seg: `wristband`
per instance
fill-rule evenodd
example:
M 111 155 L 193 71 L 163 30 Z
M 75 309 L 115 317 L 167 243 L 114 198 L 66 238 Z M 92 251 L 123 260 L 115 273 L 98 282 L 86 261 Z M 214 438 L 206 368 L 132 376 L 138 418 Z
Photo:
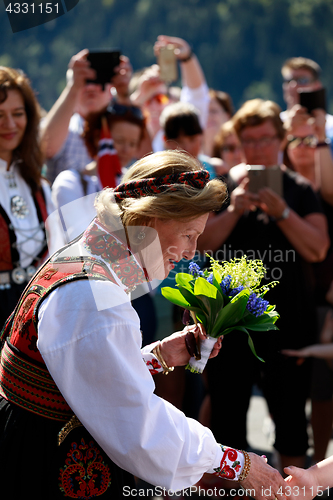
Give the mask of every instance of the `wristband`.
M 245 461 L 243 469 L 241 473 L 238 478 L 239 483 L 240 482 L 244 480 L 248 475 L 250 471 L 251 463 L 251 459 L 249 455 L 246 451 L 242 451 Z
M 219 467 L 215 468 L 213 474 L 219 477 L 235 481 L 239 481 L 241 476 L 244 474 L 243 480 L 247 475 L 249 470 L 249 466 L 247 466 L 246 473 L 244 471 L 246 463 L 245 452 L 239 450 L 224 446 L 220 444 L 221 449 L 223 454 L 220 463 Z M 248 460 L 251 464 L 250 458 L 248 455 Z
M 275 222 L 287 219 L 289 217 L 290 213 L 290 208 L 288 207 L 286 207 L 283 211 L 280 217 L 279 218 L 275 218 Z
M 327 137 L 324 141 L 320 142 L 317 143 L 316 148 L 324 147 L 332 145 L 331 144 L 331 140 L 328 138 Z
M 194 55 L 192 50 L 191 48 L 189 55 L 186 57 L 182 59 L 179 59 L 180 63 L 185 63 L 189 61 L 193 56 Z

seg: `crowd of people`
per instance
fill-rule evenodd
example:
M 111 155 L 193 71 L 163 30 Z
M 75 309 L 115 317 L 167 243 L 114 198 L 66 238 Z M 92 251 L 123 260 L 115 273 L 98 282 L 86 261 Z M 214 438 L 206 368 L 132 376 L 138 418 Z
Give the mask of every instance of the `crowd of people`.
M 319 488 L 332 487 L 332 459 L 325 460 L 333 422 L 333 165 L 333 117 L 322 109 L 308 110 L 300 105 L 300 92 L 322 89 L 320 66 L 304 56 L 287 59 L 281 70 L 286 111 L 273 101 L 257 98 L 246 101 L 237 110 L 229 93 L 208 87 L 201 64 L 185 39 L 160 35 L 153 48 L 157 58 L 163 48 L 172 46 L 180 68 L 180 86 L 162 80 L 158 63 L 133 74 L 130 60 L 123 54 L 110 82 L 104 86 L 94 83 L 97 74 L 88 61 L 86 49 L 73 56 L 69 62 L 64 91 L 44 117 L 28 78 L 22 71 L 0 66 L 0 323 L 0 468 L 5 498 L 21 499 L 30 487 L 35 498 L 119 498 L 141 486 L 162 486 L 175 491 L 195 486 L 233 488 L 232 480 L 251 490 L 256 499 L 297 497 L 296 488 L 301 488 L 305 499 L 315 497 Z M 189 360 L 186 338 L 189 331 L 201 339 L 206 335 L 202 325 L 180 326 L 181 308 L 165 302 L 159 291 L 167 279 L 174 285 L 174 275 L 194 259 L 204 268 L 206 253 L 221 261 L 246 256 L 264 261 L 267 281 L 280 282 L 269 294 L 280 315 L 277 331 L 252 333 L 254 347 L 265 363 L 248 354 L 247 336 L 238 333 L 218 339 L 203 375 L 188 376 L 183 367 Z M 275 431 L 276 470 L 252 451 L 248 441 L 247 415 L 254 385 L 262 391 Z M 275 185 L 251 192 L 250 165 L 274 171 Z M 309 442 L 306 403 L 310 397 L 314 452 L 311 467 L 305 470 Z

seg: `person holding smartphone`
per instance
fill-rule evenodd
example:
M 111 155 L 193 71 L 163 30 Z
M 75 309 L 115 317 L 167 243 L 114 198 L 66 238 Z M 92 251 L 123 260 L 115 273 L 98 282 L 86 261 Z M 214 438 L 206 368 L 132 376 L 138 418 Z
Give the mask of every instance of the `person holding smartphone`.
M 318 63 L 308 58 L 300 57 L 292 57 L 285 61 L 281 69 L 283 80 L 283 96 L 287 106 L 287 110 L 281 113 L 281 119 L 284 121 L 288 120 L 290 113 L 294 106 L 300 104 L 300 91 L 317 91 L 323 88 L 320 78 L 322 70 Z M 326 136 L 333 141 L 333 115 L 326 113 L 326 123 L 325 127 L 326 131 Z
M 275 425 L 276 435 L 274 446 L 279 455 L 282 470 L 287 465 L 303 466 L 308 443 L 305 407 L 310 381 L 311 368 L 308 362 L 298 366 L 292 358 L 284 358 L 280 353 L 281 348 L 299 348 L 312 343 L 315 323 L 315 305 L 312 301 L 309 264 L 324 259 L 329 245 L 326 220 L 316 196 L 308 182 L 281 165 L 283 196 L 279 195 L 266 186 L 255 193 L 249 191 L 248 171 L 245 163 L 232 168 L 227 176 L 230 195 L 229 206 L 218 214 L 211 216 L 198 243 L 199 250 L 210 254 L 217 260 L 228 260 L 245 255 L 249 258 L 262 260 L 267 270 L 266 279 L 280 281 L 270 292 L 270 302 L 275 304 L 280 316 L 277 325 L 280 330 L 266 333 L 253 332 L 253 340 L 256 351 L 266 362 L 262 363 L 248 353 L 247 336 L 242 334 L 226 336 L 223 342 L 223 352 L 219 360 L 208 367 L 207 372 L 212 409 L 211 420 L 211 429 L 221 437 L 226 432 L 236 446 L 248 448 L 246 429 L 246 419 L 253 383 L 260 383 Z M 233 117 L 233 124 L 243 148 L 246 163 L 252 165 L 263 165 L 267 170 L 277 165 L 281 146 L 285 132 L 280 116 L 280 108 L 275 102 L 254 99 L 244 103 Z M 232 373 L 232 382 L 223 385 L 223 408 L 235 409 L 235 411 L 223 411 L 218 396 L 220 389 L 214 381 Z M 285 391 L 292 384 L 298 391 Z M 232 430 L 236 422 L 237 436 Z
M 333 158 L 331 148 L 325 132 L 325 112 L 321 109 L 315 109 L 311 116 L 303 106 L 295 105 L 292 110 L 287 135 L 288 142 L 285 151 L 285 161 L 291 168 L 307 178 L 320 198 L 327 219 L 330 238 L 333 242 Z M 331 438 L 333 418 L 333 407 L 332 403 L 333 389 L 332 367 L 324 360 L 314 358 L 311 391 L 311 421 L 313 433 L 314 447 L 313 462 L 318 462 L 325 458 L 329 441 Z M 315 284 L 315 301 L 317 312 L 316 342 L 321 342 L 321 347 L 325 349 L 333 339 L 332 321 L 331 304 L 328 298 L 331 285 L 333 281 L 333 249 L 331 244 L 325 260 L 313 265 Z
M 174 61 L 175 65 L 179 62 L 182 88 L 180 93 L 179 100 L 183 102 L 192 104 L 199 110 L 200 122 L 202 128 L 204 129 L 207 121 L 209 101 L 209 91 L 203 70 L 198 59 L 192 50 L 190 44 L 185 40 L 178 37 L 174 37 L 163 35 L 159 35 L 154 45 L 154 53 L 158 61 L 161 62 L 160 53 L 168 47 L 173 47 Z M 157 64 L 146 69 L 137 79 L 136 86 L 131 95 L 131 99 L 133 104 L 141 107 L 147 119 L 147 128 L 151 138 L 153 151 L 160 151 L 164 150 L 163 131 L 159 122 L 161 113 L 168 104 L 174 102 L 170 94 L 168 87 L 172 81 L 168 80 L 168 73 L 165 72 L 166 81 L 161 78 L 161 67 Z M 170 78 L 174 78 L 175 73 L 173 65 L 173 70 Z
M 89 52 L 86 48 L 72 57 L 68 66 L 66 87 L 43 121 L 41 127 L 41 143 L 47 159 L 47 179 L 52 183 L 60 172 L 67 169 L 83 170 L 92 160 L 84 144 L 82 137 L 84 119 L 91 113 L 100 111 L 110 103 L 112 97 L 110 92 L 113 85 L 116 89 L 118 101 L 122 104 L 131 104 L 128 95 L 128 86 L 132 71 L 129 59 L 125 56 L 120 56 L 120 63 L 115 69 L 115 75 L 110 82 L 102 87 L 102 85 L 94 82 L 97 75 L 87 58 Z

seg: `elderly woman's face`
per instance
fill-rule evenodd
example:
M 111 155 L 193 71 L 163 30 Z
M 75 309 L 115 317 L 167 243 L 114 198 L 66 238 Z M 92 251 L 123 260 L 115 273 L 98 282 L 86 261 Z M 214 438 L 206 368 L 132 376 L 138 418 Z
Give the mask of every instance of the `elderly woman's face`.
M 152 225 L 158 234 L 163 257 L 164 270 L 160 270 L 159 276 L 154 276 L 154 278 L 163 279 L 168 276 L 169 272 L 174 268 L 176 263 L 185 258 L 189 260 L 194 257 L 197 244 L 197 239 L 204 230 L 208 217 L 208 213 L 186 222 L 182 222 L 174 220 L 170 220 L 154 219 Z
M 27 124 L 27 119 L 23 97 L 18 90 L 9 90 L 5 101 L 0 104 L 0 158 L 8 162 L 11 161 L 13 152 L 20 144 L 24 135 Z

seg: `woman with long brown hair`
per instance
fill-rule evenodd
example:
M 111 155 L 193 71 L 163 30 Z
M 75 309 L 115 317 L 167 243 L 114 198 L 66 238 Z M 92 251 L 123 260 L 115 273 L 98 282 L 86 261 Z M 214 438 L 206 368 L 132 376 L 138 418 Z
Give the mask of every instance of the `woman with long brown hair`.
M 43 162 L 43 157 L 39 144 L 38 130 L 40 118 L 40 108 L 28 78 L 21 71 L 6 67 L 0 67 L 0 233 L 1 237 L 0 252 L 0 329 L 13 309 L 23 289 L 47 254 L 47 247 L 45 225 L 46 219 L 52 210 L 52 205 L 48 183 L 42 177 L 41 173 Z

